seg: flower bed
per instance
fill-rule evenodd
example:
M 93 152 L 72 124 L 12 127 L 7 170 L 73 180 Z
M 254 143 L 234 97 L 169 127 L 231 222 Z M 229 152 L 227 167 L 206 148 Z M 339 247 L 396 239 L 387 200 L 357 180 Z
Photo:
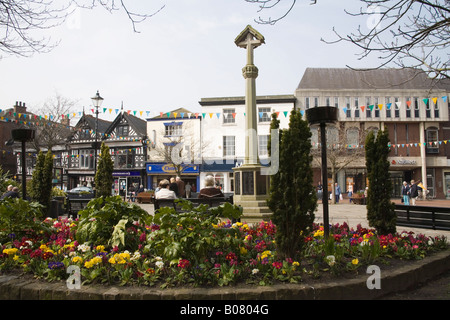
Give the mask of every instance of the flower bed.
M 82 214 L 80 220 L 64 219 L 44 219 L 41 228 L 30 230 L 20 235 L 9 233 L 0 246 L 0 273 L 21 272 L 50 281 L 66 280 L 69 276 L 67 270 L 69 266 L 79 266 L 82 284 L 95 283 L 167 287 L 183 285 L 208 286 L 219 286 L 243 284 L 269 285 L 278 282 L 296 283 L 310 279 L 319 279 L 333 277 L 347 277 L 365 271 L 367 266 L 373 264 L 383 265 L 400 261 L 420 259 L 433 252 L 448 249 L 446 237 L 428 237 L 407 232 L 384 236 L 377 235 L 374 230 L 357 226 L 355 230 L 346 224 L 330 226 L 331 236 L 325 239 L 322 225 L 316 225 L 304 239 L 307 248 L 296 257 L 281 260 L 277 255 L 274 239 L 276 228 L 270 221 L 251 226 L 245 223 L 231 223 L 227 220 L 221 221 L 217 216 L 223 216 L 223 211 L 206 214 L 202 208 L 178 214 L 167 208 L 155 216 L 149 225 L 137 220 L 129 222 L 123 217 L 114 225 L 105 230 L 96 225 L 106 223 L 91 217 L 99 212 L 92 207 Z M 96 230 L 102 235 L 80 242 L 79 234 L 88 227 L 90 231 Z

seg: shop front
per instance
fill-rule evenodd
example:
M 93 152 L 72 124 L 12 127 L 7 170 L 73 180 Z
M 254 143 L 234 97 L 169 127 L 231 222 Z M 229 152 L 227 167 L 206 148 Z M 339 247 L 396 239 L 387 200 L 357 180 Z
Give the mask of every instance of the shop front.
M 135 191 L 139 189 L 140 185 L 145 185 L 144 180 L 145 173 L 141 170 L 122 170 L 118 171 L 113 171 L 113 188 L 112 193 L 115 195 L 119 195 L 123 197 L 128 195 L 130 192 Z
M 166 163 L 147 163 L 146 165 L 147 183 L 148 189 L 156 189 L 160 181 L 164 179 L 170 180 L 170 178 L 174 178 L 178 175 L 177 171 L 174 166 L 174 165 Z M 197 191 L 199 184 L 200 165 L 195 164 L 184 164 L 181 171 L 180 178 L 185 184 L 189 183 L 193 187 L 192 191 Z

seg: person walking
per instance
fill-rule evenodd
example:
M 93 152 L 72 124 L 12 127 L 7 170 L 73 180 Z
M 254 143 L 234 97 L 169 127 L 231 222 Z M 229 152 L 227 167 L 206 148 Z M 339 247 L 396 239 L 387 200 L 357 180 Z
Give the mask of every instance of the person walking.
M 341 190 L 339 185 L 337 184 L 339 183 L 335 183 L 335 197 L 336 203 L 339 203 L 339 201 L 341 194 Z
M 191 196 L 191 186 L 189 182 L 187 182 L 185 186 L 186 198 L 190 198 Z
M 414 180 L 411 180 L 410 193 L 411 203 L 413 206 L 416 205 L 416 201 L 418 196 L 419 196 L 418 190 L 419 188 L 417 184 L 416 184 Z
M 410 188 L 406 181 L 404 181 L 402 186 L 402 190 L 401 192 L 403 199 L 403 203 L 404 205 L 408 205 L 410 204 L 409 202 L 410 192 Z

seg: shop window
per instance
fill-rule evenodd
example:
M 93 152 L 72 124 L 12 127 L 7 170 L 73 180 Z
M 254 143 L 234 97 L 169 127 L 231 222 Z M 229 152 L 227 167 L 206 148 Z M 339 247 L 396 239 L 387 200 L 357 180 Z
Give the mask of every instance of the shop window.
M 223 156 L 235 156 L 235 136 L 223 136 Z

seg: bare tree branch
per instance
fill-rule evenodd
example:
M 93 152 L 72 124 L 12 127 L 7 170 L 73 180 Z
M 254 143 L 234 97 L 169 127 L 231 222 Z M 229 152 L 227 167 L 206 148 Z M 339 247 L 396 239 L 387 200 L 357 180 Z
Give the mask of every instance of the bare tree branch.
M 126 0 L 21 0 L 0 0 L 0 50 L 4 55 L 29 56 L 35 53 L 48 52 L 58 45 L 58 41 L 54 41 L 49 37 L 35 35 L 58 26 L 65 22 L 68 17 L 78 8 L 89 9 L 91 10 L 100 7 L 112 13 L 116 11 L 124 11 L 132 24 L 133 32 L 139 32 L 137 29 L 137 24 L 142 22 L 160 12 L 164 6 L 149 14 L 141 13 L 137 13 L 129 9 Z

